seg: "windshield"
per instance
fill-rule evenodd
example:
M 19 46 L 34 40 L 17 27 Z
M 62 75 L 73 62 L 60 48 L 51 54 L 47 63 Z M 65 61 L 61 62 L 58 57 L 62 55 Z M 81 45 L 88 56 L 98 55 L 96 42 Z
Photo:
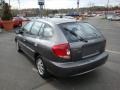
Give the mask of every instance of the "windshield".
M 72 31 L 77 34 L 77 35 L 82 37 L 88 39 L 101 36 L 100 32 L 99 32 L 91 25 L 87 23 L 71 22 L 73 23 L 69 22 L 71 23 L 68 23 L 60 24 L 60 26 L 62 29 L 66 29 Z

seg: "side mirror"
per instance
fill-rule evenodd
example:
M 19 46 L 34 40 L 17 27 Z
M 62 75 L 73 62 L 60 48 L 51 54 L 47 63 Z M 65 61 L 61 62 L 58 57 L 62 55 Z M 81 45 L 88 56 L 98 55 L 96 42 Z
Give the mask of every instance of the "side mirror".
M 18 29 L 17 31 L 16 29 L 16 34 L 23 34 L 23 30 L 22 29 Z

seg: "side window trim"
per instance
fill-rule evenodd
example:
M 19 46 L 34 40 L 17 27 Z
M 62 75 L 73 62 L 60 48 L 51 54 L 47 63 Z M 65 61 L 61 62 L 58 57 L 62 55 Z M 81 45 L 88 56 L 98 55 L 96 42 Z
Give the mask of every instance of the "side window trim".
M 44 34 L 45 30 L 45 26 L 50 26 L 48 27 L 52 29 L 52 31 L 53 35 L 54 34 L 54 30 L 52 26 L 46 23 L 44 23 L 44 25 L 43 34 Z M 47 38 L 46 37 L 43 35 L 43 38 Z
M 35 23 L 34 21 L 30 29 L 29 34 L 30 36 L 31 34 L 31 30 L 33 26 Z
M 40 29 L 38 33 L 38 36 L 42 36 L 43 37 L 44 30 L 45 24 L 42 22 L 41 21 L 42 24 Z M 40 35 L 40 30 L 43 29 L 42 33 Z

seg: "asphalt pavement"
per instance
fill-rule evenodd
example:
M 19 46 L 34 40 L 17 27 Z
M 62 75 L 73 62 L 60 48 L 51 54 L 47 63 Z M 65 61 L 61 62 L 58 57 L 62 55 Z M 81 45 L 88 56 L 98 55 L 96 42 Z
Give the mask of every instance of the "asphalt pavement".
M 30 58 L 28 58 L 25 54 L 21 53 L 18 53 L 16 50 L 16 45 L 14 41 L 15 34 L 12 32 L 4 32 L 0 33 L 0 90 L 120 90 L 120 22 L 112 21 L 106 21 L 106 20 L 95 17 L 96 18 L 91 18 L 86 21 L 97 27 L 104 35 L 107 39 L 107 44 L 106 51 L 108 51 L 110 55 L 107 63 L 101 67 L 100 67 L 94 71 L 84 75 L 75 77 L 67 78 L 58 78 L 51 76 L 49 79 L 45 80 L 41 78 L 38 74 L 34 65 Z

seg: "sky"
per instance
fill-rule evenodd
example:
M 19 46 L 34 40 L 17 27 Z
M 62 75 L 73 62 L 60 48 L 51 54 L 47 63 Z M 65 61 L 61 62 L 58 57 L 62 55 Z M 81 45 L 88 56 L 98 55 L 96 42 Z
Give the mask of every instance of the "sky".
M 45 0 L 45 8 L 54 9 L 58 9 L 65 8 L 63 9 L 70 8 L 76 8 L 77 7 L 76 3 L 77 5 L 77 0 Z M 21 2 L 20 7 L 21 9 L 30 8 L 39 8 L 38 1 L 39 0 L 20 0 L 20 4 Z M 95 5 L 104 6 L 107 4 L 107 0 L 80 0 L 80 5 L 78 6 L 83 7 L 87 7 L 88 6 L 90 2 L 94 3 Z M 18 1 L 19 0 L 10 0 L 11 2 L 12 8 L 19 8 Z M 120 0 L 110 0 L 110 5 L 116 5 L 120 4 Z M 7 2 L 9 2 L 9 0 L 4 0 Z

